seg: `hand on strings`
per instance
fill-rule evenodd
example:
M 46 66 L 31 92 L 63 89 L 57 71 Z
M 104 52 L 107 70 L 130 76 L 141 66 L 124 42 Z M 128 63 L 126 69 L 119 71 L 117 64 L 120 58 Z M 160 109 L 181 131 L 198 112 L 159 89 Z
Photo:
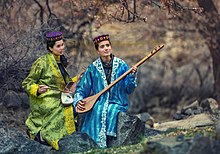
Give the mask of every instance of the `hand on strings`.
M 85 101 L 82 100 L 78 102 L 76 106 L 77 109 L 81 111 L 84 111 L 85 109 Z

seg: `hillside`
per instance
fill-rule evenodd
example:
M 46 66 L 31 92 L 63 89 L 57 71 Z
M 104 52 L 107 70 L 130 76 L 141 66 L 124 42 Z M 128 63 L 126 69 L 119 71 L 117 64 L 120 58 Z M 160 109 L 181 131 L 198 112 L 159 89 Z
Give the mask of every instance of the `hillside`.
M 198 99 L 203 99 L 210 96 L 210 91 L 212 91 L 212 84 L 213 82 L 211 61 L 210 54 L 206 45 L 204 45 L 204 41 L 196 31 L 191 32 L 169 30 L 165 28 L 157 28 L 157 24 L 149 23 L 141 23 L 141 22 L 126 24 L 116 22 L 111 24 L 105 24 L 99 29 L 94 30 L 93 36 L 100 34 L 106 33 L 110 34 L 111 40 L 113 47 L 113 53 L 117 56 L 127 61 L 130 66 L 134 65 L 152 50 L 162 44 L 166 45 L 165 47 L 140 67 L 138 72 L 138 86 L 134 94 L 131 95 L 132 104 L 131 105 L 130 112 L 134 113 L 145 112 L 150 112 L 158 121 L 172 119 L 172 115 L 185 105 L 187 105 Z M 80 61 L 80 66 L 88 66 L 89 63 L 98 56 L 93 46 L 91 38 L 85 38 L 85 51 L 89 51 Z M 200 96 L 202 92 L 205 92 L 204 96 Z M 159 112 L 164 116 L 157 116 Z M 70 62 L 75 63 L 73 59 L 71 62 L 71 56 L 70 58 Z M 69 55 L 75 55 L 74 51 Z M 205 82 L 202 88 L 201 82 Z M 69 67 L 70 72 L 74 70 Z

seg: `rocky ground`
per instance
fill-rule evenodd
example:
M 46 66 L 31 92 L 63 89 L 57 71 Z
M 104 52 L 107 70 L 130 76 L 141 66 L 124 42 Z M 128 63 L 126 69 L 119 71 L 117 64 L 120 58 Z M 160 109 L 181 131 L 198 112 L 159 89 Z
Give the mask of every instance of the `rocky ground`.
M 0 153 L 23 153 L 21 154 L 30 153 L 101 153 L 153 153 L 160 154 L 165 153 L 170 154 L 193 153 L 201 153 L 203 152 L 213 154 L 217 154 L 219 149 L 219 135 L 220 126 L 218 104 L 214 99 L 211 98 L 204 100 L 201 104 L 196 101 L 189 105 L 184 107 L 178 112 L 176 112 L 174 120 L 159 123 L 148 113 L 144 113 L 132 115 L 126 114 L 120 114 L 119 118 L 117 131 L 118 137 L 116 140 L 111 141 L 111 147 L 106 149 L 99 149 L 92 139 L 88 135 L 77 132 L 63 139 L 59 143 L 60 147 L 60 151 L 56 151 L 51 148 L 29 140 L 25 132 L 24 122 L 29 112 L 28 104 L 24 103 L 28 96 L 15 93 L 16 92 L 8 92 L 4 99 L 0 109 L 1 113 L 0 126 L 0 132 L 1 136 L 0 143 Z

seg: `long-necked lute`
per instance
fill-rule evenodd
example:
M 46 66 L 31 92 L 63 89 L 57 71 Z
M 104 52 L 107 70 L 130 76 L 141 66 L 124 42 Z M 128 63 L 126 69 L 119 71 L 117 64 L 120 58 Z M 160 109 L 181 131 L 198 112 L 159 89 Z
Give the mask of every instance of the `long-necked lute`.
M 79 110 L 76 106 L 76 110 L 78 113 L 82 113 L 87 112 L 92 109 L 97 100 L 101 95 L 107 91 L 117 83 L 125 77 L 130 73 L 131 73 L 132 69 L 131 67 L 128 71 L 127 71 L 114 81 L 101 91 L 98 93 L 92 96 L 87 97 L 82 100 L 85 104 L 85 110 Z M 158 46 L 156 49 L 155 49 L 150 52 L 151 53 L 144 57 L 144 58 L 134 65 L 134 66 L 138 67 L 142 64 L 147 60 L 150 58 L 161 49 L 165 46 L 163 45 Z

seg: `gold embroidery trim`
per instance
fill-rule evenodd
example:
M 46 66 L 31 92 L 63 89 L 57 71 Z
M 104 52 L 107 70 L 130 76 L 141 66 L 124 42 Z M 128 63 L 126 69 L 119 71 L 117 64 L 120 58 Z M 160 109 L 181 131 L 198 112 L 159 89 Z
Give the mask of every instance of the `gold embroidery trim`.
M 72 105 L 65 107 L 64 108 L 64 112 L 65 120 L 65 124 L 67 131 L 68 134 L 73 134 L 71 133 L 75 132 L 76 128 L 75 127 L 74 118 L 73 114 L 74 116 Z

